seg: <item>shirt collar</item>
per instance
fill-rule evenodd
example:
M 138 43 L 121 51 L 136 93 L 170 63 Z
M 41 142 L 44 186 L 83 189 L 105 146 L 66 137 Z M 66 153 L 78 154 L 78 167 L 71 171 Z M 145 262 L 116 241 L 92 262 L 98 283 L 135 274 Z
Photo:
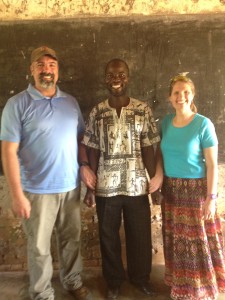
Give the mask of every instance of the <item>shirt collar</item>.
M 50 99 L 50 97 L 47 97 L 45 96 L 41 93 L 31 84 L 30 83 L 27 89 L 27 91 L 33 100 L 37 100 Z M 56 94 L 51 98 L 55 99 L 60 98 L 64 98 L 66 97 L 65 93 L 60 90 L 58 86 L 56 86 Z

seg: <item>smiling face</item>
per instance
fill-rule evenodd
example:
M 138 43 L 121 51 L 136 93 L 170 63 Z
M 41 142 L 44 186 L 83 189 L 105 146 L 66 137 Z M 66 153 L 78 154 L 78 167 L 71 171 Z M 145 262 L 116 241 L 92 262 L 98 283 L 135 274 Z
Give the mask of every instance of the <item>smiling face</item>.
M 57 80 L 58 80 L 58 61 L 53 58 L 49 56 L 43 56 L 38 60 L 36 61 L 31 64 L 31 73 L 34 79 L 35 85 L 35 86 L 38 90 L 44 94 L 49 91 L 55 89 Z
M 191 110 L 191 106 L 194 98 L 194 91 L 193 86 L 191 83 L 182 81 L 176 81 L 173 86 L 171 90 L 171 94 L 169 98 L 172 105 L 175 109 L 176 110 Z
M 112 96 L 117 97 L 118 97 L 126 95 L 129 77 L 129 71 L 127 65 L 122 61 L 117 59 L 112 61 L 107 65 L 105 73 L 105 81 L 107 88 Z

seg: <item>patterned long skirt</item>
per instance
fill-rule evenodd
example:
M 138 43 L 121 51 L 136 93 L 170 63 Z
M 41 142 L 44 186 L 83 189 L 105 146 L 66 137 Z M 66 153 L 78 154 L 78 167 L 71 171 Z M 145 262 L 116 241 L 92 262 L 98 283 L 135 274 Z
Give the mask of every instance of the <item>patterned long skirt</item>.
M 225 292 L 225 259 L 221 223 L 217 212 L 213 220 L 202 221 L 202 207 L 205 200 L 207 190 L 206 187 L 206 179 L 190 179 L 170 178 L 166 177 L 164 181 L 162 192 L 164 196 L 162 204 L 163 228 L 164 251 L 165 261 L 165 283 L 171 287 L 171 298 L 177 300 L 215 300 L 220 292 Z

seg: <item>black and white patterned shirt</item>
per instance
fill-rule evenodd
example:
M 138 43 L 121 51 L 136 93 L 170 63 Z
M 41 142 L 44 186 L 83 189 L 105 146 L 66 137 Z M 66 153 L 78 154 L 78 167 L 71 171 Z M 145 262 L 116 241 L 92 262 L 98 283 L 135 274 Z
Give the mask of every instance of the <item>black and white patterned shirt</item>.
M 97 177 L 96 195 L 106 197 L 121 195 L 136 196 L 148 193 L 148 181 L 146 175 L 146 171 L 143 162 L 140 148 L 152 145 L 160 141 L 160 138 L 155 123 L 151 109 L 145 102 L 130 98 L 130 103 L 125 107 L 122 108 L 119 118 L 117 114 L 116 109 L 109 106 L 108 100 L 103 101 L 94 107 L 90 113 L 87 122 L 83 142 L 86 146 L 100 150 L 100 156 Z

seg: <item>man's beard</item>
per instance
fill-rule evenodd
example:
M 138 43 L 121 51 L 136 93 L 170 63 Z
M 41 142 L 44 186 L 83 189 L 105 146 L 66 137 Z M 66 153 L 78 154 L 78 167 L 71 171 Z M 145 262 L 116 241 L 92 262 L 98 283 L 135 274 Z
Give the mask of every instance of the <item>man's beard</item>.
M 53 87 L 55 85 L 54 78 L 55 78 L 54 74 L 48 73 L 41 73 L 39 76 L 39 82 L 42 87 L 42 88 L 47 89 Z M 50 76 L 51 78 L 51 80 L 45 80 L 44 77 L 46 76 Z

